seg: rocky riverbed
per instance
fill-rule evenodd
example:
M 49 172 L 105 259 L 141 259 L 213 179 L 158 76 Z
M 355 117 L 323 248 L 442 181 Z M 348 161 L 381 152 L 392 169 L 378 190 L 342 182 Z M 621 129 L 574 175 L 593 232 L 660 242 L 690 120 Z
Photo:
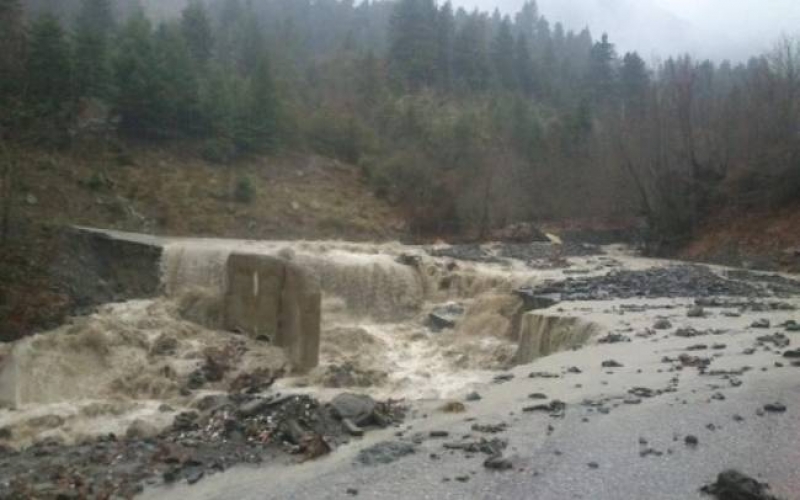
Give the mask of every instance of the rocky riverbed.
M 618 250 L 587 248 L 580 251 L 501 249 L 497 245 L 463 248 L 360 247 L 331 245 L 323 252 L 312 244 L 297 247 L 297 261 L 320 271 L 329 301 L 324 303 L 321 367 L 308 375 L 277 378 L 274 370 L 255 379 L 253 367 L 228 368 L 220 381 L 190 347 L 177 348 L 185 374 L 177 377 L 176 394 L 156 408 L 161 417 L 128 420 L 124 431 L 63 440 L 51 431 L 31 438 L 32 445 L 13 446 L 15 426 L 7 426 L 0 435 L 9 444 L 0 450 L 0 498 L 104 498 L 141 496 L 145 498 L 410 498 L 430 498 L 649 499 L 726 497 L 739 489 L 760 498 L 797 499 L 800 408 L 800 283 L 791 277 L 635 258 Z M 516 343 L 534 317 L 571 320 L 539 322 L 539 329 L 525 334 L 540 357 L 529 363 L 514 362 Z M 339 259 L 331 269 L 301 253 L 312 252 L 313 258 Z M 590 323 L 588 337 L 567 331 Z M 380 309 L 380 318 L 363 314 L 371 305 Z M 207 332 L 190 330 L 178 342 Z M 247 349 L 259 352 L 259 344 L 246 344 Z

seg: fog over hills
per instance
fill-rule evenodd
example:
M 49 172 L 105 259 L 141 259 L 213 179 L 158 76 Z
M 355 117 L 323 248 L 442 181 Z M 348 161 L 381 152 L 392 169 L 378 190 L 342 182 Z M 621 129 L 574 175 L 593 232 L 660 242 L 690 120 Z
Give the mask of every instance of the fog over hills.
M 686 52 L 701 58 L 742 60 L 769 49 L 781 34 L 794 35 L 800 34 L 800 3 L 795 0 L 539 0 L 540 11 L 552 22 L 561 21 L 567 28 L 578 29 L 588 26 L 596 37 L 607 31 L 620 50 L 638 50 L 646 59 Z M 506 12 L 516 12 L 525 0 L 454 0 L 457 4 L 470 9 L 475 7 L 491 10 L 497 7 Z

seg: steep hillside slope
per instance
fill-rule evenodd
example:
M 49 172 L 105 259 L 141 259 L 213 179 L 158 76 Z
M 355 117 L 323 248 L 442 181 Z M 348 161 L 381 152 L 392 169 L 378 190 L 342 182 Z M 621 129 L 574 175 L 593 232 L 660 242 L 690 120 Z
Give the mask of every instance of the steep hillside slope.
M 396 208 L 375 197 L 363 182 L 358 168 L 320 157 L 301 155 L 253 158 L 230 165 L 217 165 L 200 160 L 188 144 L 163 149 L 143 148 L 89 153 L 49 154 L 38 151 L 20 152 L 15 166 L 8 245 L 0 248 L 0 340 L 17 338 L 39 328 L 57 325 L 78 307 L 75 298 L 78 294 L 63 283 L 53 265 L 71 251 L 57 228 L 68 225 L 81 225 L 180 236 L 210 236 L 252 239 L 338 239 L 376 241 L 402 239 L 406 225 Z
M 698 237 L 680 253 L 679 257 L 694 260 L 702 260 L 732 265 L 793 272 L 800 272 L 800 203 L 795 203 L 777 211 L 757 211 L 745 214 L 738 212 L 724 212 L 710 219 L 698 233 Z

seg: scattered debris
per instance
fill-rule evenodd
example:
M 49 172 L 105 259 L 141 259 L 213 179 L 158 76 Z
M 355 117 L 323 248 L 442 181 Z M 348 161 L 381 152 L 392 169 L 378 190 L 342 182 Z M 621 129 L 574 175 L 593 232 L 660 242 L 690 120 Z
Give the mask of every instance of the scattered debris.
M 416 453 L 416 448 L 411 444 L 406 442 L 392 441 L 386 441 L 371 446 L 360 451 L 355 459 L 363 465 L 370 466 L 390 464 L 404 457 Z
M 563 418 L 566 410 L 566 404 L 559 400 L 553 400 L 548 404 L 544 404 L 525 407 L 521 410 L 526 413 L 541 412 L 549 413 L 551 417 L 558 418 Z

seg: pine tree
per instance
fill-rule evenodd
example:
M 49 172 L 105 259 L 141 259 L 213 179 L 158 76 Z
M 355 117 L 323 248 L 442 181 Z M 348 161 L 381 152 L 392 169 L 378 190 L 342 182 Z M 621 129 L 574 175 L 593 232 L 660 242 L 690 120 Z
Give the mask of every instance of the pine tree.
M 182 12 L 181 24 L 183 35 L 187 43 L 192 56 L 196 62 L 202 65 L 206 64 L 212 55 L 214 42 L 211 24 L 204 6 L 199 0 L 192 0 Z
M 206 72 L 206 77 L 200 81 L 199 90 L 200 111 L 208 134 L 232 142 L 236 132 L 236 126 L 238 107 L 237 97 L 245 93 L 241 79 L 221 66 L 212 62 Z
M 437 49 L 436 15 L 437 11 L 433 0 L 400 0 L 396 5 L 390 21 L 390 38 L 389 59 L 391 69 L 408 85 L 413 89 L 435 83 L 437 76 L 437 64 L 439 56 Z
M 528 42 L 524 34 L 519 34 L 516 41 L 514 49 L 514 69 L 516 73 L 517 80 L 523 93 L 528 96 L 533 95 L 536 89 L 535 70 L 534 63 L 530 53 Z
M 153 42 L 152 25 L 141 10 L 131 15 L 121 30 L 118 55 L 114 63 L 114 75 L 117 88 L 116 107 L 121 117 L 121 128 L 123 132 L 140 137 L 164 136 L 164 116 L 168 113 L 167 104 L 164 100 L 162 83 L 159 78 L 160 74 L 157 54 Z
M 526 0 L 515 18 L 515 29 L 518 34 L 524 35 L 526 39 L 532 42 L 536 36 L 536 29 L 539 19 L 539 11 L 537 3 L 535 0 Z
M 33 23 L 30 34 L 30 49 L 27 65 L 27 96 L 29 105 L 37 115 L 44 116 L 60 113 L 71 98 L 71 69 L 69 44 L 64 31 L 56 17 L 49 14 L 45 14 Z
M 162 24 L 157 31 L 155 38 L 155 48 L 158 60 L 158 79 L 161 90 L 160 99 L 164 105 L 163 119 L 171 134 L 180 132 L 191 133 L 197 133 L 204 127 L 200 119 L 197 77 L 190 50 L 181 33 L 180 26 Z
M 506 18 L 501 21 L 498 31 L 492 43 L 492 59 L 494 70 L 501 88 L 511 91 L 516 90 L 519 85 L 515 68 L 514 51 L 515 53 L 515 42 L 511 30 L 511 24 L 510 20 Z
M 19 0 L 0 0 L 0 48 L 0 72 L 3 76 L 0 80 L 0 110 L 6 108 L 9 100 L 19 96 L 24 68 L 25 31 L 23 21 L 22 7 Z M 5 122 L 4 118 L 0 118 L 0 123 Z
M 616 54 L 614 45 L 609 42 L 607 34 L 603 34 L 601 41 L 594 44 L 590 53 L 589 66 L 587 78 L 588 78 L 589 94 L 592 100 L 596 104 L 607 103 L 617 97 L 616 86 L 617 79 L 616 62 Z
M 236 139 L 244 148 L 254 151 L 271 151 L 277 146 L 279 113 L 278 99 L 268 56 L 264 50 L 261 56 L 253 74 L 250 78 L 246 95 L 245 105 L 240 116 L 240 123 Z
M 486 36 L 486 21 L 484 17 L 476 12 L 470 15 L 457 34 L 454 49 L 454 69 L 457 77 L 469 90 L 480 91 L 487 88 L 491 74 L 491 66 L 489 60 Z
M 644 108 L 650 83 L 650 77 L 645 63 L 639 55 L 635 52 L 629 52 L 624 55 L 620 76 L 622 98 L 627 110 L 633 113 L 640 113 Z
M 447 1 L 439 10 L 437 21 L 438 45 L 438 59 L 437 63 L 440 80 L 440 84 L 443 88 L 448 89 L 452 88 L 455 31 L 455 19 L 451 2 Z
M 114 26 L 114 18 L 109 0 L 83 0 L 76 22 L 74 41 L 75 47 L 75 92 L 77 97 L 95 97 L 104 98 L 110 94 L 111 78 L 109 51 L 109 38 Z

